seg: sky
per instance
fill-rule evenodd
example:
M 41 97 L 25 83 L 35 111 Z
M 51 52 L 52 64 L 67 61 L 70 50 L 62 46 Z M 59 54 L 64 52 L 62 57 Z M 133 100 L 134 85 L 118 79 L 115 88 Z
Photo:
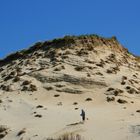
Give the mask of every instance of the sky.
M 0 0 L 0 58 L 3 58 L 7 55 L 14 52 L 31 46 L 37 42 L 40 41 L 50 40 L 56 38 L 62 37 L 66 35 L 96 34 L 101 36 L 106 37 L 116 36 L 117 38 L 124 47 L 128 48 L 129 51 L 136 55 L 140 55 L 140 0 Z

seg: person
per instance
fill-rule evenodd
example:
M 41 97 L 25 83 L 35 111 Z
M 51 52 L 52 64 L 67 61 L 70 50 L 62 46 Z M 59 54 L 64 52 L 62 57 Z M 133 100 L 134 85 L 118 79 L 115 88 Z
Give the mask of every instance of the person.
M 85 119 L 85 112 L 82 108 L 80 116 L 82 117 L 82 120 L 84 123 Z

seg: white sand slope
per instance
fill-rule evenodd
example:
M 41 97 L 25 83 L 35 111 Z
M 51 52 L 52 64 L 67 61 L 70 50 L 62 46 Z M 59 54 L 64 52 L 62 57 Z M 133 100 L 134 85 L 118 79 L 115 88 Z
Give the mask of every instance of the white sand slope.
M 12 61 L 12 57 L 0 63 L 1 68 L 0 69 L 0 139 L 5 140 L 46 140 L 50 138 L 56 139 L 65 134 L 72 134 L 74 135 L 79 134 L 83 140 L 140 140 L 140 72 L 139 59 L 127 52 L 114 38 L 110 39 L 98 38 L 95 36 L 85 36 L 85 38 L 74 38 L 76 43 L 65 45 L 61 42 L 62 44 L 51 42 L 51 45 L 47 43 L 37 47 L 36 45 L 32 48 L 38 47 L 30 51 L 24 57 L 18 54 L 13 55 L 18 57 Z M 86 121 L 83 123 L 80 116 L 81 110 L 84 109 L 86 113 Z M 46 48 L 51 46 L 50 50 Z

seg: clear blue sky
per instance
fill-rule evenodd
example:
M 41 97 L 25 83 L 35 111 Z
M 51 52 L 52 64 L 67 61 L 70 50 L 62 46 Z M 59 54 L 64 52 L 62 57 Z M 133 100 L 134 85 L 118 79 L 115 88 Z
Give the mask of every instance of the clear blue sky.
M 38 41 L 42 41 L 58 37 L 62 37 L 65 35 L 70 35 L 89 34 L 91 33 L 101 35 L 105 37 L 109 37 L 115 35 L 121 43 L 133 53 L 140 56 L 140 0 L 0 0 L 0 58 L 1 58 L 14 51 L 29 47 L 33 44 Z

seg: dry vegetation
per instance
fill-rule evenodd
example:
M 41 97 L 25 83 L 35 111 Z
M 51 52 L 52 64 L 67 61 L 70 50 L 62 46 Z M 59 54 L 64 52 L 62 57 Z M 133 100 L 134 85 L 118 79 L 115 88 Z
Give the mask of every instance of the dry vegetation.
M 8 128 L 6 126 L 2 125 L 0 125 L 0 139 L 4 138 L 8 133 Z
M 69 133 L 65 133 L 67 134 L 64 134 L 61 136 L 57 138 L 47 138 L 47 140 L 84 140 L 81 135 L 77 134 Z

